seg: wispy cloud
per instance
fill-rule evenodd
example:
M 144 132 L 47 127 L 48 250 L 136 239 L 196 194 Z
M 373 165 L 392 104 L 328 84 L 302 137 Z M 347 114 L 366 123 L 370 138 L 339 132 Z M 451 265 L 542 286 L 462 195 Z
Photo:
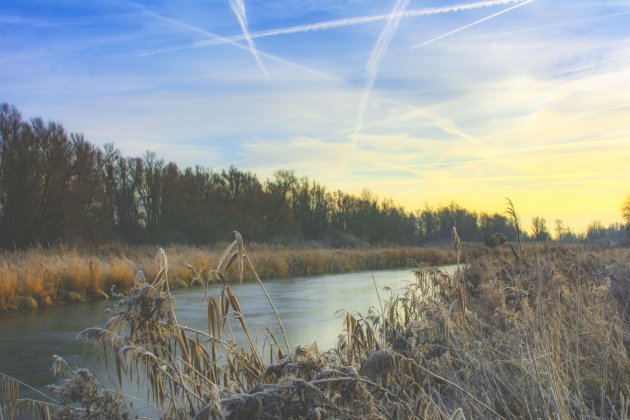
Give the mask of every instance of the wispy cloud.
M 412 9 L 394 12 L 387 14 L 378 14 L 331 20 L 309 24 L 298 25 L 248 33 L 251 39 L 269 37 L 299 33 L 328 30 L 389 20 L 393 18 L 409 18 L 451 13 L 490 7 L 517 3 L 521 3 L 526 0 L 491 0 L 441 7 Z M 213 39 L 196 42 L 190 45 L 170 48 L 156 49 L 146 54 L 157 54 L 177 51 L 187 49 L 192 49 L 206 47 L 231 42 L 243 41 L 248 38 L 244 35 L 238 35 L 236 36 L 222 37 L 222 39 Z
M 263 73 L 268 82 L 269 80 L 269 76 L 266 69 L 261 60 L 255 46 L 251 36 L 250 37 L 246 15 L 246 10 L 244 0 L 230 0 L 230 5 L 238 21 L 242 31 L 244 39 L 246 40 L 249 47 L 249 49 L 257 64 Z
M 137 13 L 117 13 L 115 14 L 96 14 L 87 16 L 83 16 L 79 18 L 68 18 L 60 19 L 42 18 L 32 19 L 16 15 L 12 15 L 0 14 L 0 24 L 22 26 L 32 26 L 38 28 L 59 28 L 71 26 L 87 26 L 94 25 L 94 22 L 115 19 L 137 18 Z
M 367 79 L 367 84 L 362 94 L 356 119 L 355 130 L 351 141 L 356 145 L 363 122 L 365 111 L 369 97 L 378 73 L 378 69 L 387 51 L 398 26 L 403 13 L 409 3 L 409 0 L 397 0 L 387 21 L 386 25 L 382 31 L 373 49 L 369 60 L 366 67 Z
M 521 7 L 534 1 L 535 0 L 527 0 L 511 7 L 507 8 L 466 25 L 463 26 L 431 39 L 412 47 L 412 49 L 420 48 L 430 44 L 464 30 L 477 25 L 520 7 Z

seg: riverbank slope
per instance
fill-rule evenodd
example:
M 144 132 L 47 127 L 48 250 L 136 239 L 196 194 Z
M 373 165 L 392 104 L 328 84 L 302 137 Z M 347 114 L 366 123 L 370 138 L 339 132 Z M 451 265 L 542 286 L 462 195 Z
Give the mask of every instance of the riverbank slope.
M 113 293 L 128 291 L 139 274 L 151 280 L 156 274 L 155 258 L 158 247 L 114 244 L 86 249 L 62 246 L 0 252 L 0 313 L 17 310 L 28 310 L 55 304 L 108 298 Z M 410 261 L 423 262 L 435 265 L 455 263 L 456 253 L 448 247 L 409 247 L 389 246 L 337 249 L 312 245 L 282 246 L 259 244 L 248 244 L 248 254 L 262 279 L 278 278 L 379 269 L 408 267 Z M 168 259 L 169 277 L 173 287 L 188 287 L 198 282 L 217 281 L 213 273 L 227 245 L 218 244 L 214 246 L 199 247 L 175 245 L 164 248 Z M 245 281 L 252 280 L 246 275 Z

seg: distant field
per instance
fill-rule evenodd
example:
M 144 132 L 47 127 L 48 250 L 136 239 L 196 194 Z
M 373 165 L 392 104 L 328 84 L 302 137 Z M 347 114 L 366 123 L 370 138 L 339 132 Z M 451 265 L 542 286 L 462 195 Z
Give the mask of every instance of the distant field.
M 0 254 L 0 312 L 34 309 L 38 307 L 63 303 L 107 298 L 112 294 L 129 290 L 140 271 L 149 279 L 156 275 L 155 256 L 158 248 L 147 246 L 136 247 L 116 244 L 92 249 L 71 248 L 62 246 L 45 249 L 35 248 L 23 251 L 6 251 Z M 410 260 L 437 265 L 456 262 L 455 253 L 448 247 L 374 247 L 350 249 L 336 249 L 313 246 L 273 246 L 252 244 L 248 247 L 249 255 L 261 278 L 275 278 L 403 267 L 407 266 Z M 218 281 L 213 273 L 225 249 L 225 243 L 210 247 L 170 246 L 165 249 L 169 262 L 169 276 L 172 287 L 188 287 L 197 280 L 208 281 Z M 246 275 L 245 280 L 251 280 L 251 275 Z

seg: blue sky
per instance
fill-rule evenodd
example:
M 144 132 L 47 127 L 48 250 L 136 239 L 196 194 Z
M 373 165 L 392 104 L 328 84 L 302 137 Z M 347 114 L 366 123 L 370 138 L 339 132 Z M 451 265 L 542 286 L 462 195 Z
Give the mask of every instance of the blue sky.
M 355 193 L 366 187 L 382 197 L 391 197 L 411 210 L 454 200 L 477 210 L 503 211 L 505 196 L 510 196 L 526 221 L 533 215 L 562 219 L 579 231 L 595 218 L 607 223 L 620 220 L 620 204 L 630 191 L 630 1 L 425 1 L 205 0 L 136 2 L 120 1 L 1 1 L 0 6 L 0 101 L 16 105 L 26 117 L 40 116 L 62 122 L 69 131 L 82 132 L 97 145 L 112 142 L 126 154 L 137 155 L 152 149 L 161 157 L 184 166 L 198 164 L 219 170 L 232 164 L 268 177 L 274 169 L 286 168 L 315 178 L 331 188 Z

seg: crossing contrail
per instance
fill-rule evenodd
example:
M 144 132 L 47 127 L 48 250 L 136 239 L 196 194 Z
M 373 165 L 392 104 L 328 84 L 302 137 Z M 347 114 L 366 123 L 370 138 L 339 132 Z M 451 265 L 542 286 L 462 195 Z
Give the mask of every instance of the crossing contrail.
M 504 9 L 498 12 L 483 18 L 461 27 L 451 31 L 412 47 L 412 49 L 417 49 L 459 32 L 486 21 L 517 8 L 533 2 L 535 0 L 526 0 L 506 9 Z
M 386 14 L 380 14 L 339 19 L 315 23 L 274 29 L 249 33 L 251 39 L 306 32 L 326 30 L 369 23 L 386 20 L 397 17 L 416 17 L 450 13 L 503 5 L 523 3 L 526 0 L 485 0 L 487 1 L 474 2 L 442 7 L 412 9 Z M 157 54 L 171 52 L 188 49 L 194 49 L 231 42 L 236 42 L 248 39 L 243 35 L 235 35 L 237 36 L 222 37 L 222 39 L 214 39 L 199 41 L 189 45 L 171 48 L 159 49 L 147 53 L 147 55 Z
M 362 95 L 356 120 L 355 129 L 352 139 L 353 144 L 356 144 L 363 122 L 366 106 L 378 72 L 378 69 L 388 49 L 392 39 L 398 27 L 404 11 L 408 5 L 410 0 L 397 0 L 384 28 L 381 33 L 374 47 L 366 68 L 368 81 L 365 89 Z
M 230 0 L 230 5 L 238 21 L 242 31 L 243 37 L 247 42 L 249 49 L 257 64 L 263 73 L 268 82 L 269 80 L 269 76 L 260 58 L 253 41 L 251 37 L 248 29 L 248 25 L 246 17 L 246 10 L 244 0 Z
M 248 47 L 238 42 L 229 40 L 214 33 L 175 19 L 167 17 L 161 15 L 142 8 L 143 13 L 147 16 L 187 29 L 192 32 L 198 33 L 211 38 L 223 41 L 223 43 L 228 44 L 240 49 L 249 50 Z M 337 77 L 332 75 L 282 58 L 274 55 L 257 50 L 259 55 L 268 59 L 312 74 L 324 79 L 338 82 L 342 80 Z M 144 56 L 152 54 L 146 52 L 141 54 Z

